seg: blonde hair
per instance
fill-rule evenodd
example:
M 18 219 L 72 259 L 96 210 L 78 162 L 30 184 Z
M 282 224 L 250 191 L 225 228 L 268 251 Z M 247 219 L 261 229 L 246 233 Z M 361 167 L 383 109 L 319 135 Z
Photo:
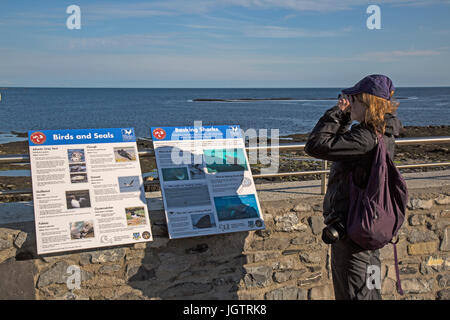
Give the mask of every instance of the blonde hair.
M 391 91 L 390 95 L 392 99 L 388 100 L 366 93 L 360 93 L 355 95 L 355 98 L 365 106 L 366 106 L 364 121 L 367 125 L 371 127 L 375 132 L 384 134 L 385 130 L 385 126 L 384 117 L 386 113 L 394 114 L 399 106 L 399 102 L 393 98 L 394 91 Z

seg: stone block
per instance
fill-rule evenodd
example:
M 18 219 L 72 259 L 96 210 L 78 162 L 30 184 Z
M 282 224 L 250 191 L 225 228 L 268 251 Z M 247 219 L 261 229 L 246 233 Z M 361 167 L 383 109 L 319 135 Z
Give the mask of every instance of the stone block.
M 404 293 L 409 294 L 415 294 L 428 293 L 432 292 L 433 286 L 433 279 L 405 279 L 401 280 L 402 289 L 403 289 Z
M 91 254 L 91 262 L 93 263 L 97 263 L 116 262 L 122 260 L 125 256 L 125 249 L 123 248 L 119 248 L 115 249 L 105 250 L 96 251 Z
M 298 215 L 294 213 L 290 213 L 285 215 L 275 217 L 275 224 L 274 229 L 277 231 L 287 232 L 300 231 L 306 231 L 307 227 L 304 223 L 300 222 L 297 216 Z
M 123 294 L 118 297 L 118 300 L 146 300 L 146 297 L 142 296 L 142 293 L 134 292 L 128 292 Z
M 450 289 L 446 289 L 442 290 L 441 289 L 438 293 L 437 291 L 437 299 L 440 300 L 450 300 Z
M 437 281 L 440 288 L 445 288 L 450 286 L 450 274 L 443 274 L 445 275 L 440 275 L 437 277 Z
M 67 292 L 63 294 L 58 296 L 58 295 L 51 298 L 51 300 L 89 300 L 89 297 L 73 293 L 74 292 Z
M 435 199 L 435 203 L 439 205 L 446 205 L 450 204 L 450 196 L 444 195 L 443 195 L 439 196 L 439 197 Z
M 317 203 L 312 205 L 312 210 L 316 212 L 323 212 L 323 203 L 321 202 L 322 203 Z
M 288 270 L 276 271 L 273 275 L 273 280 L 276 282 L 280 283 L 285 282 L 290 280 L 299 278 L 302 275 L 308 270 L 304 269 L 301 269 L 303 270 Z
M 259 237 L 264 238 L 262 239 L 269 238 L 272 232 L 270 229 L 265 229 L 263 230 L 259 230 L 255 231 L 255 234 Z
M 0 240 L 11 240 L 15 238 L 18 232 L 17 230 L 6 228 L 1 228 L 0 226 Z
M 13 242 L 9 239 L 0 239 L 0 250 L 8 249 L 12 247 L 13 246 Z
M 287 248 L 290 244 L 290 239 L 288 238 L 270 238 L 265 240 L 264 239 L 263 246 L 264 250 L 283 250 Z
M 271 260 L 277 259 L 280 255 L 280 252 L 276 251 L 278 252 L 260 252 L 252 254 L 250 254 L 247 256 L 249 261 L 247 262 L 251 263 L 254 263 Z
M 128 264 L 126 270 L 126 275 L 129 282 L 138 281 L 144 281 L 156 278 L 156 274 L 154 269 L 149 269 L 142 265 L 130 264 Z
M 334 292 L 331 286 L 332 285 L 323 285 L 325 286 L 314 287 L 310 289 L 309 294 L 309 299 L 312 300 L 330 300 L 334 298 Z
M 436 231 L 440 231 L 445 230 L 449 225 L 450 227 L 450 219 L 438 219 L 435 223 L 431 224 L 427 224 L 427 227 L 431 230 Z
M 274 290 L 267 292 L 264 297 L 268 300 L 307 300 L 307 290 L 302 288 L 292 287 L 281 287 L 283 288 L 278 288 Z
M 141 249 L 146 249 L 147 245 L 147 242 L 143 242 L 141 243 L 136 243 L 134 244 L 132 249 L 138 250 Z
M 305 203 L 302 202 L 294 206 L 294 208 L 292 210 L 296 212 L 307 212 L 312 210 L 312 208 L 309 204 Z
M 414 274 L 418 272 L 419 266 L 418 264 L 407 264 L 409 265 L 401 266 L 399 267 L 399 271 L 401 275 L 407 275 Z
M 244 247 L 244 251 L 253 250 L 255 251 L 264 250 L 264 240 L 259 240 L 247 241 L 246 239 Z M 269 240 L 271 239 L 266 239 Z
M 67 283 L 68 278 L 73 275 L 73 270 L 71 274 L 69 268 L 71 266 L 64 261 L 60 261 L 55 263 L 52 267 L 45 271 L 40 274 L 39 279 L 37 285 L 38 288 L 42 288 L 49 285 L 54 284 L 62 284 Z M 87 272 L 80 269 L 81 273 L 81 281 L 89 280 L 93 277 L 92 273 Z
M 272 267 L 266 266 L 259 266 L 255 267 L 245 267 L 247 273 L 245 274 L 244 278 L 244 282 L 247 288 L 262 287 L 264 287 L 272 283 L 272 274 L 273 272 Z
M 308 218 L 308 221 L 311 228 L 313 234 L 316 235 L 321 234 L 323 227 L 324 229 L 323 217 L 317 216 L 312 216 Z
M 102 266 L 99 270 L 100 273 L 105 274 L 110 274 L 118 271 L 121 270 L 122 266 L 119 264 L 115 264 L 113 265 L 106 265 Z
M 391 265 L 386 265 L 386 269 L 385 278 L 386 279 L 396 280 L 396 274 L 395 265 L 393 264 Z M 383 263 L 382 266 L 383 268 Z
M 81 253 L 80 256 L 80 265 L 84 266 L 90 264 L 91 262 L 91 254 L 89 253 Z
M 431 256 L 420 264 L 420 272 L 425 275 L 428 274 L 435 272 L 439 272 L 443 270 L 445 263 L 444 259 L 438 257 Z
M 23 244 L 24 244 L 27 238 L 27 233 L 25 232 L 19 232 L 19 233 L 16 237 L 14 241 L 14 245 L 18 248 L 21 248 Z
M 413 226 L 415 226 L 424 225 L 426 220 L 426 215 L 422 214 L 413 214 L 415 215 L 411 215 L 408 220 L 410 225 Z
M 309 236 L 305 234 L 291 239 L 291 244 L 296 245 L 307 245 L 315 242 L 315 238 L 313 236 Z
M 16 256 L 17 249 L 13 247 L 11 247 L 7 249 L 0 250 L 0 264 L 9 259 Z
M 311 273 L 306 276 L 298 281 L 298 285 L 301 286 L 305 286 L 319 282 L 322 278 L 322 272 L 315 272 Z
M 301 252 L 299 256 L 301 261 L 308 264 L 320 264 L 325 261 L 322 260 L 325 258 L 324 254 L 320 251 L 314 251 L 312 252 L 308 251 L 303 251 L 305 252 Z
M 13 258 L 6 261 L 0 264 L 0 300 L 30 300 L 35 299 L 35 289 L 34 276 L 36 273 L 36 268 L 33 260 L 17 261 Z
M 427 200 L 420 199 L 416 198 L 417 199 L 410 199 L 408 203 L 407 204 L 407 208 L 411 210 L 421 209 L 422 210 L 431 209 L 433 205 L 434 202 L 433 199 Z
M 388 295 L 394 294 L 396 291 L 396 280 L 391 279 L 386 277 L 382 283 L 381 293 L 383 296 Z
M 449 228 L 446 228 L 444 232 L 442 241 L 441 242 L 439 250 L 442 251 L 450 251 L 450 247 Z
M 145 251 L 141 250 L 131 250 L 130 252 L 126 254 L 125 260 L 128 261 L 136 259 L 143 259 L 145 257 L 146 253 Z
M 447 218 L 450 217 L 450 210 L 446 209 L 447 210 L 443 210 L 440 212 L 440 216 L 443 218 Z
M 287 259 L 289 260 L 284 260 L 277 262 L 275 266 L 274 267 L 275 270 L 285 270 L 294 269 L 295 265 L 296 265 L 294 261 L 291 259 Z
M 388 244 L 381 248 L 380 251 L 380 259 L 383 260 L 390 259 L 394 259 L 394 249 L 392 244 Z M 396 245 L 397 247 L 397 254 L 399 259 L 400 259 L 406 255 L 407 251 L 407 242 L 404 240 L 400 240 L 398 244 Z
M 427 242 L 435 240 L 439 240 L 438 239 L 437 235 L 433 232 L 428 230 L 422 230 L 414 228 L 412 228 L 409 232 L 407 238 L 407 239 L 410 243 Z
M 45 255 L 41 255 L 40 258 L 47 264 L 51 264 L 52 266 L 55 262 L 62 261 L 70 262 L 72 264 L 78 264 L 78 259 L 79 255 L 70 253 L 65 254 L 61 253 L 56 253 L 58 254 Z
M 408 254 L 411 255 L 418 255 L 431 254 L 437 251 L 438 246 L 438 242 L 436 241 L 432 241 L 428 242 L 424 242 L 412 244 L 408 244 Z

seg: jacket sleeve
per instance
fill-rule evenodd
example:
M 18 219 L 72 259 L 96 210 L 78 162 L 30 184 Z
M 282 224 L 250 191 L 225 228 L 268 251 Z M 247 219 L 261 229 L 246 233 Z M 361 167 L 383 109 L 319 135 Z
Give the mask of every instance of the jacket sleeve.
M 309 136 L 305 148 L 305 152 L 311 156 L 320 159 L 334 161 L 351 161 L 367 153 L 374 148 L 376 143 L 374 135 L 366 128 L 360 125 L 354 125 L 349 131 L 348 129 L 351 123 L 351 119 L 348 113 L 345 114 L 336 106 L 324 112 L 326 113 L 321 117 Z

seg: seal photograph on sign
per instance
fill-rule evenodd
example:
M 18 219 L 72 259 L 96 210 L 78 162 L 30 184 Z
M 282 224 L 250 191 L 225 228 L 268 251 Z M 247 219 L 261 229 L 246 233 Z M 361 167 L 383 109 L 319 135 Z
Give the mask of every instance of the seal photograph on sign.
M 136 150 L 132 147 L 125 147 L 123 148 L 114 148 L 114 154 L 116 163 L 117 162 L 121 162 L 136 161 Z
M 70 175 L 70 179 L 71 183 L 86 183 L 88 182 L 88 178 L 86 173 L 79 173 L 77 174 L 72 174 Z
M 69 149 L 67 150 L 68 154 L 69 163 L 72 163 L 85 162 L 85 156 L 84 149 Z
M 86 172 L 86 164 L 84 163 L 78 163 L 76 164 L 69 164 L 69 169 L 70 173 Z

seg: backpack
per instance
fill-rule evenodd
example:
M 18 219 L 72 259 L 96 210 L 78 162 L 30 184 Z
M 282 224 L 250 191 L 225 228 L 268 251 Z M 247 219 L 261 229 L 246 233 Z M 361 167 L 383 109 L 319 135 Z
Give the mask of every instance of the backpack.
M 397 288 L 400 294 L 402 294 L 398 269 L 397 252 L 395 244 L 398 242 L 391 242 L 404 222 L 408 197 L 408 192 L 406 182 L 388 154 L 386 148 L 382 135 L 376 137 L 378 141 L 372 165 L 368 182 L 366 188 L 362 189 L 354 184 L 352 173 L 350 173 L 350 187 L 349 191 L 350 199 L 350 206 L 347 221 L 347 233 L 350 239 L 364 249 L 369 250 L 373 250 L 381 248 L 390 242 L 394 245 L 394 251 L 395 265 L 397 276 Z

